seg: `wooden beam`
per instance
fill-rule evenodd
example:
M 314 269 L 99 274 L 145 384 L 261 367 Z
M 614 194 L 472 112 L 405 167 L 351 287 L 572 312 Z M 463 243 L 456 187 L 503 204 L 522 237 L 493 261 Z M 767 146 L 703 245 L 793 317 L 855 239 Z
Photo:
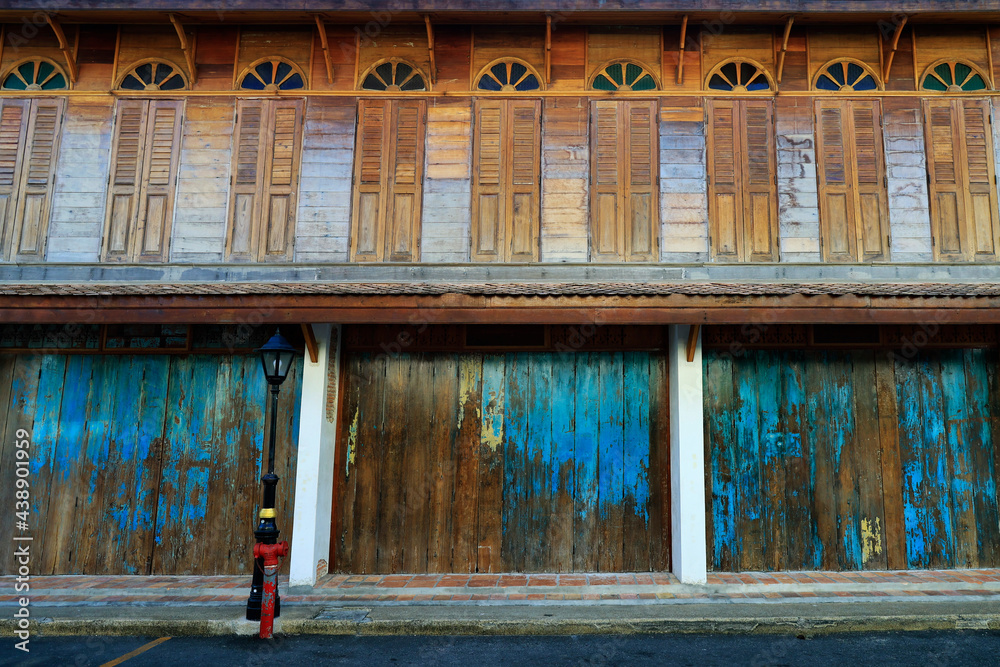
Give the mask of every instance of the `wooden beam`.
M 788 43 L 795 16 L 790 16 L 787 20 L 784 31 L 781 48 L 779 54 L 776 77 L 777 83 L 781 84 L 783 71 L 787 50 Z
M 424 18 L 427 34 L 429 54 L 430 64 L 430 72 L 431 84 L 436 83 L 437 72 L 436 71 L 435 44 L 432 23 L 429 15 L 425 15 Z
M 182 51 L 184 53 L 190 76 L 190 82 L 193 86 L 197 79 L 197 69 L 194 50 L 187 37 L 184 27 L 174 14 L 168 14 L 169 18 L 174 27 L 179 39 Z
M 334 82 L 334 71 L 331 53 L 329 48 L 328 37 L 323 21 L 320 15 L 315 15 L 315 22 L 319 32 L 322 49 L 323 50 L 328 82 L 331 86 Z
M 551 15 L 546 15 L 546 26 L 545 49 L 544 61 L 545 75 L 544 73 L 546 86 L 551 83 L 551 47 L 552 25 L 552 19 Z
M 690 327 L 686 350 L 686 357 L 688 362 L 690 363 L 694 361 L 701 325 L 699 324 L 695 324 Z
M 992 89 L 996 89 L 994 70 L 994 63 L 989 24 L 985 28 L 989 74 L 990 81 L 989 82 Z
M 901 20 L 897 23 L 895 32 L 892 41 L 890 50 L 886 60 L 882 78 L 884 85 L 887 85 L 891 71 L 892 64 L 898 47 L 898 43 L 903 29 L 907 23 L 908 17 L 904 14 Z
M 78 65 L 61 26 L 55 18 L 53 14 L 46 12 L 45 15 L 46 20 L 54 32 L 58 40 L 60 49 L 65 57 L 70 76 L 71 83 L 76 84 L 78 77 Z
M 318 362 L 318 344 L 313 330 L 311 324 L 305 323 L 301 323 L 301 329 L 304 337 L 305 345 L 309 354 L 310 360 L 313 364 Z
M 689 17 L 686 13 L 683 17 L 680 32 L 680 37 L 678 53 L 678 59 L 676 79 L 676 82 L 679 86 L 683 84 L 684 61 L 686 46 L 686 35 Z

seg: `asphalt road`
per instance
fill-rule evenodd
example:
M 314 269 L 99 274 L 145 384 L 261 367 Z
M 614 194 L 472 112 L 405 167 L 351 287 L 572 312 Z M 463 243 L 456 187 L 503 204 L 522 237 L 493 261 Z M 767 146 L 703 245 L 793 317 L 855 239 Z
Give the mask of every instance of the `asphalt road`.
M 791 666 L 836 665 L 840 667 L 915 665 L 925 667 L 1000 665 L 1000 632 L 962 631 L 828 635 L 809 639 L 788 636 L 677 635 L 521 637 L 397 637 L 301 636 L 279 639 L 270 644 L 248 638 L 210 637 L 184 637 L 165 640 L 119 663 L 127 667 L 174 665 L 224 667 L 282 664 L 303 665 L 332 664 L 361 665 L 459 665 L 471 667 L 546 665 L 648 665 L 652 664 L 704 666 Z M 30 642 L 30 655 L 14 650 L 12 640 L 5 637 L 0 645 L 0 665 L 101 666 L 147 646 L 157 638 L 119 637 L 37 637 Z

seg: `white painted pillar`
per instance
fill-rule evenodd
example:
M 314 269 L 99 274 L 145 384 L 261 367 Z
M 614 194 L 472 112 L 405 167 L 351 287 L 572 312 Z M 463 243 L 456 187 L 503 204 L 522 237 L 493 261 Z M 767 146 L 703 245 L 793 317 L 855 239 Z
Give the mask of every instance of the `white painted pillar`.
M 327 574 L 328 567 L 333 491 L 334 453 L 339 369 L 340 325 L 314 324 L 313 328 L 319 351 L 317 362 L 311 362 L 307 350 L 303 356 L 303 380 L 300 415 L 295 486 L 294 527 L 290 556 L 290 587 L 312 587 L 316 582 L 318 577 Z
M 673 572 L 682 583 L 706 583 L 707 570 L 706 521 L 702 359 L 701 337 L 699 332 L 693 360 L 687 361 L 687 344 L 691 327 L 687 325 L 670 326 L 669 337 L 670 354 L 669 361 L 671 446 L 670 451 L 671 481 L 672 558 Z

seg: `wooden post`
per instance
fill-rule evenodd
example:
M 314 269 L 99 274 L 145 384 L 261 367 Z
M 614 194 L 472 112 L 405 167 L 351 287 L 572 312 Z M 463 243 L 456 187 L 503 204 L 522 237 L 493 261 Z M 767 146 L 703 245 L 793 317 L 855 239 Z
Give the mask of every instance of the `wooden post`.
M 179 39 L 182 51 L 184 54 L 189 71 L 190 77 L 190 82 L 193 86 L 197 79 L 197 73 L 195 56 L 194 51 L 187 38 L 185 30 L 183 26 L 173 13 L 168 16 L 176 31 Z
M 688 23 L 688 15 L 684 15 L 682 19 L 678 55 L 678 60 L 676 82 L 679 86 L 683 84 L 684 61 L 686 46 L 686 34 Z
M 552 21 L 551 15 L 546 15 L 546 26 L 545 49 L 544 63 L 545 71 L 545 82 L 547 86 L 551 83 L 551 43 Z
M 777 83 L 781 83 L 787 48 L 790 33 L 794 21 L 794 17 L 789 17 L 787 20 L 784 31 L 781 49 L 780 48 L 777 70 Z
M 887 84 L 891 70 L 895 54 L 897 50 L 901 33 L 907 22 L 908 17 L 904 15 L 901 20 L 897 25 L 893 38 L 890 51 L 886 60 L 885 67 L 883 74 L 883 84 Z
M 432 84 L 436 83 L 436 68 L 435 49 L 433 29 L 429 15 L 424 16 L 427 34 L 430 63 L 430 76 Z
M 316 14 L 315 19 L 316 25 L 319 32 L 321 44 L 324 56 L 328 80 L 328 83 L 332 85 L 334 81 L 334 71 L 328 42 L 328 38 L 322 18 Z
M 69 71 L 71 83 L 76 84 L 78 77 L 78 67 L 61 25 L 57 21 L 51 13 L 45 13 L 46 20 L 54 32 L 58 40 L 60 49 L 65 57 Z

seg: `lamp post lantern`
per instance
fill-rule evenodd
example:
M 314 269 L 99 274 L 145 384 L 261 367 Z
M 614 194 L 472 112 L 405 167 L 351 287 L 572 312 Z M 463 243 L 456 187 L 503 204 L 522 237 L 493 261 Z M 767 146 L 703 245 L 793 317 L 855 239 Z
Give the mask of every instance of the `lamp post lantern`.
M 271 401 L 267 472 L 261 478 L 263 486 L 263 497 L 257 526 L 254 532 L 258 545 L 275 545 L 280 532 L 276 525 L 275 496 L 278 477 L 274 472 L 276 428 L 278 396 L 281 385 L 285 379 L 298 352 L 281 334 L 279 329 L 272 338 L 262 347 L 257 350 L 261 358 L 265 376 L 270 388 Z M 264 558 L 255 555 L 251 589 L 247 604 L 246 620 L 260 620 L 262 603 L 264 595 Z M 274 617 L 280 616 L 280 601 L 275 588 Z

